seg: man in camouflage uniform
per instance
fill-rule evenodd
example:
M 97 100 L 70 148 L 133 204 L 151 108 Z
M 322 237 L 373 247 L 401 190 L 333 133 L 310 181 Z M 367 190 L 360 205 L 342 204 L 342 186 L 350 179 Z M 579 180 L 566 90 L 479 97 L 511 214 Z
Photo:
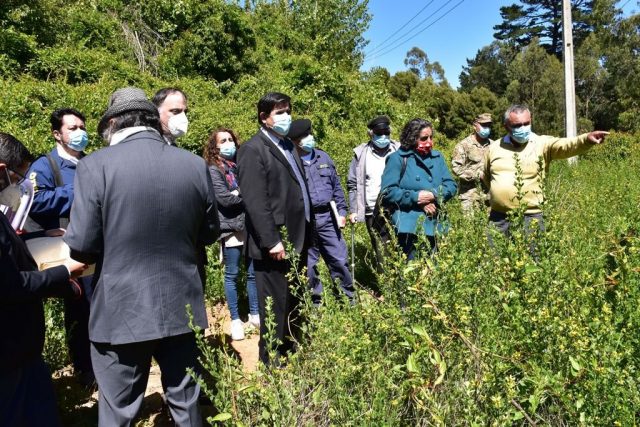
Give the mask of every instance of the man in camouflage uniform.
M 477 204 L 485 205 L 488 199 L 487 194 L 487 190 L 482 182 L 484 167 L 484 160 L 485 152 L 488 148 L 491 141 L 489 138 L 491 132 L 492 120 L 491 114 L 484 113 L 477 116 L 473 122 L 474 133 L 473 133 L 457 144 L 454 150 L 452 161 L 452 170 L 459 180 L 459 197 L 461 201 L 463 210 L 468 213 Z

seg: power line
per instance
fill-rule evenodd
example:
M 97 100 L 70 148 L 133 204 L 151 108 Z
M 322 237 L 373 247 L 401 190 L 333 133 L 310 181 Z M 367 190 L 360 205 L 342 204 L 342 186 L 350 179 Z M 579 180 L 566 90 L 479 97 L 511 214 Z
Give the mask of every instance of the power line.
M 406 39 L 401 41 L 397 44 L 379 53 L 372 57 L 365 59 L 365 63 L 383 56 L 389 53 L 397 48 L 402 45 L 416 37 L 425 31 L 443 18 L 455 9 L 466 0 L 461 0 L 434 21 L 425 27 L 417 33 Z M 445 6 L 453 0 L 450 0 L 430 16 L 431 17 Z
M 454 0 L 446 0 L 444 4 L 442 5 L 432 13 L 422 20 L 416 25 L 410 28 L 406 31 L 397 37 L 393 40 L 392 44 L 396 42 L 409 34 L 414 31 L 430 19 L 446 6 Z M 369 55 L 373 55 L 379 53 L 379 52 L 388 48 L 388 47 L 374 49 L 372 52 L 369 52 Z
M 621 11 L 630 1 L 631 0 L 627 0 L 624 4 L 622 4 L 619 8 Z
M 427 8 L 434 0 L 431 0 L 410 19 L 399 27 L 395 32 L 388 37 L 381 43 L 377 46 L 370 52 L 368 53 L 370 54 L 377 50 L 381 49 L 386 43 L 389 40 L 393 37 L 399 32 L 403 29 Z

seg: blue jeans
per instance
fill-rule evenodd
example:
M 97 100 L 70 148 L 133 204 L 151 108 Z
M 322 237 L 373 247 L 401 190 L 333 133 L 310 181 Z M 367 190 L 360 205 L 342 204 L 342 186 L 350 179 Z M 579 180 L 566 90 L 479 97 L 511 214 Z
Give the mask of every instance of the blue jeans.
M 224 268 L 224 287 L 228 306 L 232 320 L 239 319 L 238 303 L 237 282 L 240 270 L 240 263 L 243 258 L 242 255 L 243 246 L 231 247 L 225 247 L 223 242 L 223 248 L 222 248 L 225 267 Z M 253 259 L 247 257 L 247 291 L 249 302 L 249 310 L 252 315 L 259 313 L 258 304 L 257 291 L 254 272 Z

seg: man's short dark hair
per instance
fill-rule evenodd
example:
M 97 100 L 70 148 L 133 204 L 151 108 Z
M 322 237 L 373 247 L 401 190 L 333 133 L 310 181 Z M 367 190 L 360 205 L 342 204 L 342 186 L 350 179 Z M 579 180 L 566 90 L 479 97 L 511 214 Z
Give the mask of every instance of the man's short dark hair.
M 282 93 L 276 92 L 269 92 L 260 99 L 257 104 L 258 116 L 257 114 L 258 123 L 262 126 L 263 124 L 259 114 L 264 113 L 269 115 L 277 105 L 284 104 L 291 106 L 291 98 L 287 95 Z
M 6 133 L 0 132 L 0 163 L 5 163 L 9 169 L 15 170 L 20 168 L 25 162 L 33 162 L 33 157 L 27 148 L 16 138 L 10 134 Z
M 56 110 L 52 113 L 50 118 L 51 128 L 52 131 L 60 131 L 62 124 L 63 117 L 67 115 L 71 115 L 75 116 L 79 118 L 84 122 L 86 122 L 86 119 L 84 115 L 78 111 L 72 108 L 64 108 Z
M 115 133 L 119 130 L 131 127 L 142 126 L 150 127 L 156 130 L 162 135 L 162 127 L 160 121 L 159 114 L 155 110 L 155 114 L 149 111 L 141 110 L 134 110 L 125 112 L 117 116 L 113 117 L 114 123 L 112 128 L 110 128 L 111 133 Z M 103 139 L 107 140 L 106 135 L 103 135 Z M 105 131 L 109 129 L 108 126 Z
M 186 94 L 181 90 L 177 88 L 169 87 L 167 88 L 163 88 L 156 92 L 151 101 L 155 106 L 159 108 L 168 96 L 174 93 L 181 93 L 184 98 L 186 102 L 188 100 Z

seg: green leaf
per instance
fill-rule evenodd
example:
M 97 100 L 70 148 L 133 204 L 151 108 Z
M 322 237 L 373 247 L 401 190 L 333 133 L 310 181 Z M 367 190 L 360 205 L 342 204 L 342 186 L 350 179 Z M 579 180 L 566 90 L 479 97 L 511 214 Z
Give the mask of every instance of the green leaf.
M 569 356 L 569 358 L 571 365 L 572 369 L 576 371 L 580 371 L 582 368 L 578 361 L 574 358 L 571 356 Z
M 418 373 L 418 368 L 417 363 L 415 359 L 415 354 L 413 353 L 409 355 L 409 356 L 406 364 L 408 372 L 414 373 Z
M 541 268 L 534 264 L 527 264 L 525 268 L 525 272 L 526 274 L 530 274 L 539 272 L 543 271 Z
M 228 413 L 221 413 L 212 418 L 212 421 L 221 422 L 226 421 L 232 418 L 232 415 Z
M 430 337 L 426 330 L 423 326 L 419 325 L 416 325 L 412 326 L 412 331 L 417 335 L 426 339 L 430 340 Z

